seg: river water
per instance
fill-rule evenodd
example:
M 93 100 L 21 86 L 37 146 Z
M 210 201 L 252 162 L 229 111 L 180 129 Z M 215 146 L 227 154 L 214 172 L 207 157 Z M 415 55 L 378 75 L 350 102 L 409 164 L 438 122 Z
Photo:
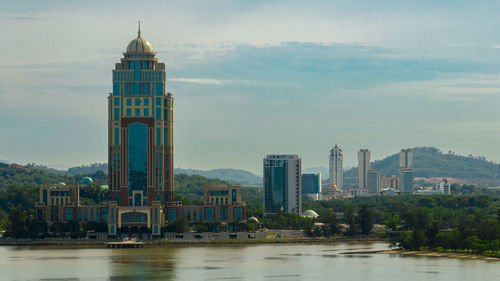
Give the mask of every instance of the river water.
M 385 254 L 340 254 L 347 251 L 365 251 L 387 249 L 388 243 L 345 243 L 318 245 L 302 245 L 290 244 L 278 245 L 218 246 L 188 246 L 164 248 L 122 249 L 61 249 L 6 247 L 0 247 L 0 280 L 7 280 L 230 280 L 359 280 L 366 281 L 381 280 L 385 281 L 440 280 L 500 280 L 500 262 L 432 257 L 407 257 Z

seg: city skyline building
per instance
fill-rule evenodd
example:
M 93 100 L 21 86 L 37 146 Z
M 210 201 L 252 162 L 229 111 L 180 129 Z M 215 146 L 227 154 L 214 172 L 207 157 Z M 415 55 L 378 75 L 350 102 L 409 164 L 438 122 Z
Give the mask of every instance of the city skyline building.
M 405 169 L 400 172 L 400 177 L 399 181 L 400 185 L 400 190 L 402 194 L 412 194 L 413 190 L 413 185 L 414 179 L 413 170 L 411 169 Z
M 321 173 L 316 173 L 318 174 L 302 174 L 302 195 L 306 195 L 311 197 L 315 200 L 319 200 L 321 196 L 322 188 L 321 177 Z
M 329 184 L 330 186 L 335 185 L 339 188 L 343 188 L 343 151 L 336 145 L 330 150 L 329 161 Z
M 399 154 L 399 168 L 400 172 L 402 169 L 412 169 L 412 151 L 409 147 L 408 149 L 401 149 L 400 153 Z
M 380 185 L 381 188 L 385 188 L 398 189 L 399 187 L 399 177 L 395 175 L 391 175 L 389 174 L 385 176 L 381 176 Z
M 380 189 L 380 174 L 379 170 L 375 169 L 370 169 L 368 172 L 368 190 L 369 194 L 374 195 L 376 195 Z
M 291 213 L 302 214 L 302 184 L 301 159 L 295 154 L 288 154 L 284 155 L 268 155 L 263 159 L 264 203 L 264 214 L 273 214 L 281 211 Z
M 370 168 L 370 151 L 367 149 L 361 149 L 358 153 L 358 188 L 363 189 L 367 189 L 368 187 L 368 171 Z
M 133 39 L 128 45 L 119 63 L 116 63 L 112 75 L 113 89 L 108 98 L 108 185 L 109 213 L 108 228 L 110 235 L 116 235 L 124 228 L 128 230 L 135 228 L 146 229 L 154 236 L 159 236 L 165 219 L 163 214 L 166 204 L 173 202 L 173 98 L 171 94 L 166 92 L 166 79 L 165 64 L 158 61 L 149 42 L 141 37 L 141 32 L 139 27 L 137 38 Z
M 439 189 L 441 193 L 442 194 L 446 195 L 450 195 L 451 193 L 451 185 L 449 181 L 445 178 L 443 178 L 441 182 L 439 184 Z

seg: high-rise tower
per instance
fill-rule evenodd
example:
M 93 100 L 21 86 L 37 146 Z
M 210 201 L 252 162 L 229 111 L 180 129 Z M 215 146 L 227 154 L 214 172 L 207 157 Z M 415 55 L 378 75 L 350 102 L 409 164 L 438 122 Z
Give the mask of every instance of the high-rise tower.
M 343 188 L 343 151 L 336 144 L 333 149 L 330 150 L 329 161 L 329 184 L 330 186 L 335 185 L 339 188 Z
M 173 201 L 173 98 L 169 93 L 165 93 L 166 81 L 165 64 L 158 61 L 149 42 L 141 37 L 141 32 L 139 27 L 138 36 L 129 43 L 123 57 L 113 71 L 113 91 L 108 98 L 108 154 L 109 210 L 108 229 L 110 235 L 115 235 L 120 231 L 129 231 L 133 228 L 146 229 L 155 236 L 159 235 L 164 221 L 163 211 L 166 204 Z
M 412 152 L 410 148 L 406 149 L 402 149 L 399 154 L 399 168 L 400 170 L 407 169 L 412 169 Z
M 358 188 L 365 189 L 369 188 L 368 187 L 368 171 L 370 168 L 370 151 L 367 149 L 361 149 L 358 153 Z
M 301 159 L 296 155 L 268 155 L 263 159 L 264 177 L 264 214 L 273 214 L 281 211 L 291 213 L 302 214 L 302 184 Z

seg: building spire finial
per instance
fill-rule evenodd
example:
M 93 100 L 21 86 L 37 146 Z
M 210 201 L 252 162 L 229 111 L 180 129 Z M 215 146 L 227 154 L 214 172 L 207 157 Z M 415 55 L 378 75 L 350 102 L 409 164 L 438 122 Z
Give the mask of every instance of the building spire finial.
M 138 38 L 141 37 L 140 22 L 139 20 L 138 23 Z

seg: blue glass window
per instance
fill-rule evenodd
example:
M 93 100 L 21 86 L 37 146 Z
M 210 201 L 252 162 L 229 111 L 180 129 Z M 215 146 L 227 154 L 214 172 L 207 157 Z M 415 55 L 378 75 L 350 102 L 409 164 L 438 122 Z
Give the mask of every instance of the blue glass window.
M 173 222 L 176 218 L 176 210 L 174 208 L 170 208 L 169 211 L 169 222 Z
M 141 109 L 137 108 L 135 110 L 135 116 L 140 116 L 140 110 Z
M 161 117 L 162 117 L 161 114 L 162 113 L 161 108 L 157 107 L 156 110 L 156 120 L 162 120 Z
M 144 116 L 147 116 L 145 117 L 149 116 L 149 109 L 148 108 L 144 108 Z
M 131 108 L 127 108 L 126 110 L 126 114 L 127 116 L 131 116 Z
M 168 111 L 166 108 L 164 111 L 164 120 L 167 121 L 168 119 Z
M 135 106 L 139 106 L 140 104 L 141 103 L 139 98 L 136 98 L 135 101 Z
M 113 120 L 117 120 L 116 121 L 120 119 L 119 110 L 119 108 L 114 108 Z
M 147 138 L 147 126 L 142 123 L 133 123 L 128 126 L 128 145 L 129 173 L 129 180 L 128 185 L 130 194 L 135 190 L 142 190 L 145 197 L 146 196 L 147 186 Z
M 164 145 L 167 146 L 168 146 L 168 129 L 166 128 L 164 128 Z
M 144 100 L 144 106 L 149 106 L 149 100 L 150 99 L 146 98 Z
M 108 208 L 104 208 L 102 214 L 103 212 L 102 216 L 103 214 L 103 221 L 106 222 L 107 222 L 108 218 Z
M 161 145 L 161 129 L 159 128 L 158 127 L 156 131 L 157 137 L 156 135 L 157 139 L 157 145 Z
M 114 145 L 117 146 L 119 145 L 119 128 L 115 128 L 114 131 Z
M 131 100 L 131 98 L 127 98 L 126 103 L 127 106 L 131 106 L 132 105 Z
M 119 98 L 114 98 L 114 106 L 119 106 Z
M 156 95 L 159 96 L 163 95 L 163 84 L 162 82 L 158 82 L 157 84 L 156 82 Z
M 66 208 L 65 213 L 65 217 L 66 221 L 72 221 L 73 217 L 72 219 L 72 211 L 74 211 L 70 208 Z
M 156 104 L 157 106 L 161 106 L 161 98 L 156 98 Z
M 213 208 L 207 208 L 206 211 L 206 220 L 210 222 L 211 221 L 213 221 Z
M 242 209 L 240 208 L 236 208 L 235 213 L 235 218 L 239 220 L 242 220 Z

